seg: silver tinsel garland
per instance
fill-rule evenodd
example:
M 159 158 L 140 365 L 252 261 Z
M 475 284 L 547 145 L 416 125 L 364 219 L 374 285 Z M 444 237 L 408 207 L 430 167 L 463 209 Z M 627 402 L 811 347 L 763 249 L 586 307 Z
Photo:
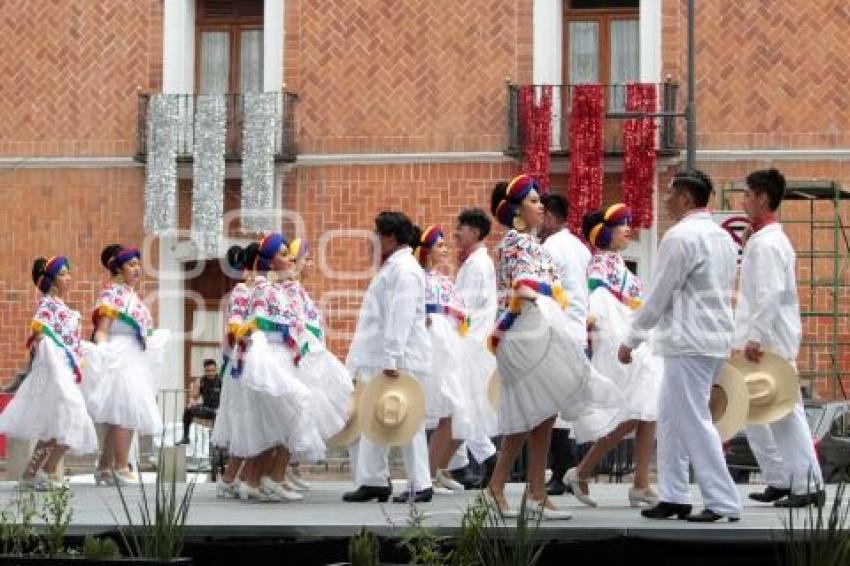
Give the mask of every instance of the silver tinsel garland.
M 276 93 L 245 93 L 244 98 L 244 118 L 241 202 L 241 216 L 242 230 L 246 232 L 265 232 L 276 228 L 276 220 L 274 212 L 274 152 L 276 113 Z
M 154 94 L 149 98 L 147 116 L 147 160 L 145 192 L 144 226 L 147 232 L 157 233 L 176 228 L 177 220 L 176 193 L 177 170 L 176 165 L 177 141 L 179 125 L 178 94 Z
M 224 200 L 226 116 L 227 115 L 225 95 L 197 95 L 194 122 L 193 173 L 194 181 L 192 199 L 192 230 L 194 239 L 202 256 L 208 258 L 216 258 L 222 254 Z

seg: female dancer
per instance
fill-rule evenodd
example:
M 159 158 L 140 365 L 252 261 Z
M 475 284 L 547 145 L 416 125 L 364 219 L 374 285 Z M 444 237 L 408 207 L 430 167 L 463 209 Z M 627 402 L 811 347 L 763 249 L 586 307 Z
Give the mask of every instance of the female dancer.
M 502 389 L 498 414 L 500 430 L 504 435 L 500 454 L 489 484 L 489 494 L 504 516 L 514 515 L 504 495 L 504 486 L 519 450 L 529 440 L 529 497 L 532 511 L 547 519 L 570 519 L 569 513 L 559 511 L 547 496 L 544 483 L 545 462 L 553 423 L 558 412 L 567 420 L 571 420 L 590 406 L 615 406 L 622 401 L 613 384 L 601 376 L 595 375 L 580 344 L 569 335 L 565 311 L 566 301 L 551 258 L 534 234 L 543 223 L 543 207 L 540 201 L 537 181 L 528 175 L 519 175 L 507 183 L 499 183 L 494 188 L 491 199 L 491 212 L 508 230 L 497 249 L 497 280 L 499 288 L 501 313 L 491 340 L 502 381 Z
M 98 485 L 117 481 L 123 483 L 135 480 L 136 476 L 130 471 L 128 458 L 134 430 L 144 434 L 154 435 L 162 432 L 162 420 L 156 401 L 159 368 L 169 334 L 166 330 L 153 331 L 153 321 L 149 310 L 137 293 L 142 273 L 139 250 L 134 247 L 126 248 L 118 244 L 111 244 L 101 252 L 101 263 L 109 272 L 112 278 L 102 287 L 93 315 L 95 329 L 94 340 L 99 346 L 101 361 L 99 371 L 92 371 L 92 379 L 84 381 L 84 387 L 89 390 L 88 401 L 89 411 L 95 422 L 107 424 L 107 428 L 94 479 Z
M 437 271 L 438 266 L 445 263 L 449 254 L 442 227 L 433 224 L 418 236 L 419 245 L 414 252 L 425 273 L 426 324 L 431 337 L 432 351 L 432 369 L 430 379 L 425 382 L 427 421 L 426 427 L 434 430 L 429 441 L 429 464 L 434 487 L 455 491 L 463 491 L 465 486 L 453 480 L 445 470 L 451 458 L 463 441 L 472 438 L 473 428 L 473 416 L 470 404 L 472 379 L 471 370 L 468 366 L 470 359 L 465 356 L 466 346 L 462 341 L 469 331 L 469 322 L 462 298 L 455 291 L 454 284 L 451 279 Z
M 230 440 L 234 456 L 257 458 L 245 473 L 244 481 L 240 482 L 240 493 L 243 499 L 254 499 L 265 501 L 302 499 L 302 495 L 288 491 L 281 485 L 285 478 L 285 471 L 292 453 L 307 460 L 323 457 L 324 445 L 316 430 L 311 413 L 311 392 L 296 376 L 296 367 L 301 355 L 296 338 L 302 332 L 303 324 L 298 309 L 281 283 L 292 276 L 294 263 L 289 255 L 287 243 L 281 234 L 275 233 L 262 238 L 255 263 L 257 272 L 251 297 L 251 310 L 248 322 L 240 329 L 239 336 L 250 332 L 250 342 L 245 357 L 244 368 L 240 377 L 245 396 L 245 406 L 240 419 L 240 434 Z M 279 280 L 272 284 L 269 275 Z
M 97 452 L 97 436 L 79 386 L 82 376 L 80 369 L 82 354 L 80 313 L 68 308 L 62 300 L 67 296 L 71 284 L 70 263 L 66 257 L 57 256 L 49 259 L 39 258 L 35 260 L 32 271 L 33 282 L 42 294 L 31 324 L 32 334 L 28 342 L 31 354 L 30 371 L 10 403 L 0 415 L 0 432 L 14 438 L 36 439 L 37 443 L 22 478 L 21 485 L 40 491 L 50 489 L 59 462 L 66 450 L 79 454 Z
M 649 485 L 649 465 L 655 440 L 655 423 L 657 416 L 657 402 L 663 367 L 661 360 L 652 354 L 646 345 L 634 350 L 632 365 L 621 365 L 617 358 L 617 351 L 630 325 L 632 311 L 640 306 L 643 289 L 642 281 L 629 271 L 620 252 L 629 245 L 631 212 L 624 204 L 620 203 L 586 215 L 583 220 L 583 232 L 586 239 L 596 249 L 588 268 L 588 282 L 591 293 L 589 301 L 589 322 L 593 352 L 592 365 L 599 371 L 614 380 L 626 401 L 619 423 L 611 422 L 611 410 L 594 410 L 576 420 L 573 427 L 577 442 L 596 441 L 576 468 L 569 469 L 565 477 L 570 483 L 574 495 L 585 504 L 595 507 L 596 503 L 589 495 L 587 481 L 599 461 L 625 436 L 634 430 L 636 438 L 636 467 L 633 486 L 629 491 L 629 500 L 632 508 L 644 503 L 655 506 L 659 498 Z
M 239 329 L 249 315 L 250 309 L 251 286 L 253 285 L 253 268 L 259 248 L 259 243 L 251 243 L 247 247 L 233 246 L 228 250 L 226 258 L 230 269 L 241 279 L 230 292 L 225 313 L 227 322 L 226 338 L 222 347 L 223 359 L 221 373 L 224 378 L 222 387 L 221 400 L 212 435 L 212 439 L 216 446 L 229 451 L 233 424 L 239 421 L 235 417 L 244 410 L 242 389 L 239 374 L 242 368 L 245 343 L 237 341 L 236 337 Z M 223 474 L 217 485 L 217 496 L 222 497 L 239 497 L 237 475 L 245 459 L 231 455 Z

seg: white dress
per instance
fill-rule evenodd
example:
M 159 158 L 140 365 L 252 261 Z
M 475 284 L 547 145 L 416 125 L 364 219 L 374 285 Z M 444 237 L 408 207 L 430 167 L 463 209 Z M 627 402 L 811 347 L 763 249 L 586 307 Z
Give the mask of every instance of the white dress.
M 342 362 L 326 348 L 321 316 L 303 286 L 293 280 L 290 284 L 293 301 L 297 303 L 304 320 L 304 327 L 299 338 L 301 357 L 298 367 L 297 376 L 310 389 L 312 397 L 311 403 L 313 419 L 320 436 L 324 439 L 330 438 L 343 429 L 347 421 L 353 385 L 349 372 Z
M 565 420 L 572 421 L 590 409 L 606 407 L 617 408 L 612 420 L 619 417 L 623 399 L 613 383 L 592 368 L 580 344 L 570 334 L 567 316 L 557 299 L 561 290 L 551 257 L 532 235 L 510 230 L 498 246 L 497 278 L 503 309 L 491 342 L 495 351 L 502 387 L 498 414 L 500 431 L 504 434 L 528 432 L 547 419 L 560 414 Z M 508 292 L 520 283 L 538 290 L 537 301 L 514 300 L 512 306 L 508 300 Z
M 249 338 L 243 369 L 240 379 L 243 388 L 244 404 L 236 419 L 231 439 L 231 455 L 238 457 L 251 457 L 276 446 L 285 446 L 296 460 L 309 461 L 324 458 L 324 444 L 317 431 L 311 412 L 311 392 L 296 375 L 295 361 L 298 356 L 298 346 L 293 337 L 299 335 L 297 312 L 280 285 L 271 283 L 264 278 L 257 278 L 253 287 L 249 323 L 258 327 Z
M 153 330 L 150 312 L 132 288 L 122 283 L 108 283 L 102 290 L 96 307 L 95 320 L 104 317 L 112 319 L 108 341 L 96 345 L 100 363 L 89 365 L 84 371 L 83 387 L 90 414 L 95 422 L 114 425 L 151 435 L 161 434 L 163 427 L 163 416 L 157 406 L 157 395 L 166 346 L 171 334 L 166 330 Z
M 58 444 L 68 446 L 73 454 L 83 454 L 96 452 L 98 448 L 96 431 L 88 412 L 78 380 L 81 376 L 79 370 L 83 354 L 91 349 L 91 345 L 80 341 L 80 313 L 70 309 L 57 297 L 45 294 L 40 301 L 33 320 L 34 337 L 40 334 L 40 339 L 32 344 L 32 362 L 27 376 L 16 392 L 13 399 L 0 415 L 0 432 L 14 438 L 33 439 L 44 441 L 55 440 Z
M 462 336 L 459 330 L 461 325 L 469 326 L 463 301 L 455 291 L 452 281 L 447 277 L 433 271 L 425 272 L 425 293 L 426 311 L 431 323 L 427 326 L 432 346 L 432 363 L 429 378 L 423 383 L 426 397 L 426 429 L 435 428 L 441 418 L 451 417 L 452 439 L 463 440 L 473 438 L 473 408 L 472 401 L 474 393 L 473 373 L 471 364 L 473 360 L 467 355 L 470 348 L 468 337 Z

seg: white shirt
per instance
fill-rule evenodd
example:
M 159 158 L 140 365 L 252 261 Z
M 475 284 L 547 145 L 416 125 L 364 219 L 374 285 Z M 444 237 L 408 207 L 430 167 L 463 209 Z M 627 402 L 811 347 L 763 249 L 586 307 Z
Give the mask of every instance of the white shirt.
M 463 299 L 471 322 L 469 335 L 478 340 L 486 340 L 491 332 L 495 323 L 498 309 L 497 286 L 494 264 L 485 247 L 481 246 L 469 255 L 456 273 L 455 290 Z
M 571 233 L 568 229 L 564 228 L 548 237 L 542 245 L 549 252 L 556 266 L 561 283 L 568 300 L 568 305 L 566 312 L 570 325 L 569 331 L 583 346 L 587 345 L 588 286 L 587 279 L 587 271 L 591 258 L 591 252 L 584 243 Z
M 654 328 L 653 342 L 656 353 L 663 356 L 688 356 L 727 357 L 730 351 L 734 329 L 730 298 L 736 272 L 737 252 L 729 234 L 715 223 L 707 211 L 699 210 L 690 213 L 668 231 L 659 246 L 656 268 L 645 300 L 640 308 L 636 310 L 625 344 L 633 349 L 645 340 L 649 330 Z
M 424 375 L 430 371 L 431 359 L 431 348 L 430 337 L 426 330 L 424 293 L 425 287 L 424 273 L 417 261 L 413 258 L 410 247 L 404 246 L 393 253 L 384 263 L 369 285 L 361 307 L 355 332 L 345 364 L 352 370 L 405 369 L 415 374 Z
M 796 283 L 795 264 L 796 257 L 792 245 L 779 223 L 772 223 L 754 233 L 744 247 L 740 273 L 740 282 L 735 314 L 735 348 L 743 349 L 748 341 L 758 342 L 763 349 L 772 350 L 787 360 L 794 361 L 797 356 L 802 334 L 802 328 Z

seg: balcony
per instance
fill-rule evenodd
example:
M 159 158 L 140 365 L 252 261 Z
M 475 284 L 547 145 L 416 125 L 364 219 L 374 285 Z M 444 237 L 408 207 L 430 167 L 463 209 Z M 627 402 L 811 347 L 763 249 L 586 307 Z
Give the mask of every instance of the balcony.
M 276 161 L 293 162 L 296 157 L 295 106 L 297 94 L 283 91 L 275 94 L 275 123 L 274 156 Z M 231 162 L 242 161 L 242 146 L 244 99 L 243 94 L 226 94 L 225 98 L 226 102 L 226 115 L 225 160 Z M 194 111 L 197 94 L 178 94 L 179 125 L 176 161 L 184 163 L 191 162 L 193 158 L 194 140 Z M 136 160 L 143 162 L 147 160 L 148 149 L 147 145 L 148 141 L 147 129 L 150 94 L 140 94 L 138 98 L 138 127 Z
M 681 119 L 678 107 L 678 84 L 669 81 L 656 84 L 658 95 L 658 111 L 665 115 L 655 118 L 658 129 L 656 152 L 663 156 L 675 156 L 684 148 L 676 119 Z M 623 122 L 630 117 L 625 111 L 625 84 L 605 84 L 607 110 L 605 114 L 603 127 L 604 155 L 614 157 L 623 155 Z M 553 85 L 552 100 L 552 138 L 550 152 L 553 157 L 559 156 L 566 157 L 570 152 L 570 110 L 572 106 L 572 96 L 575 85 Z M 508 84 L 507 145 L 505 153 L 512 156 L 520 156 L 523 148 L 523 133 L 519 123 L 519 105 L 521 85 Z

